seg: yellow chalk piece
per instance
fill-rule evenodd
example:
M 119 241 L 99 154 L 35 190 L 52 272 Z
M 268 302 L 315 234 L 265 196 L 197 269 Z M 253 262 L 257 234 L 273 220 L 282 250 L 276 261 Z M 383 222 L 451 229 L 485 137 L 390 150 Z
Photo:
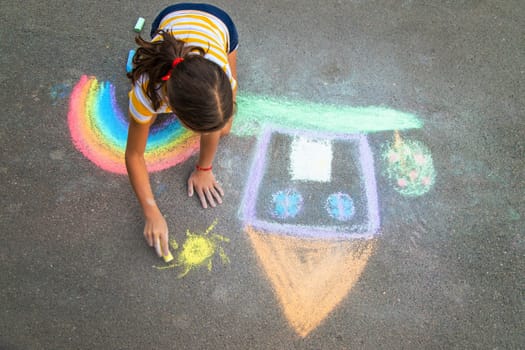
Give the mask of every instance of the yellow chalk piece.
M 174 259 L 171 253 L 172 252 L 168 252 L 168 255 L 164 256 L 163 257 L 164 261 L 167 263 L 171 262 Z

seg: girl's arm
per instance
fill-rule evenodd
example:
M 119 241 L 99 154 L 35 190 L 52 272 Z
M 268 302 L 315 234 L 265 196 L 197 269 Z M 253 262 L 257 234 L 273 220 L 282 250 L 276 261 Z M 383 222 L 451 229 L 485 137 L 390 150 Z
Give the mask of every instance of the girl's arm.
M 159 209 L 155 201 L 153 193 L 151 189 L 149 178 L 144 158 L 144 154 L 149 133 L 149 129 L 155 118 L 154 118 L 147 124 L 141 124 L 130 118 L 125 157 L 128 174 L 132 187 L 143 210 L 145 220 L 144 235 L 150 247 L 156 246 L 157 254 L 167 256 L 169 252 L 168 245 L 168 229 L 166 221 Z
M 237 82 L 237 73 L 236 66 L 237 54 L 237 50 L 234 51 L 228 54 L 228 59 L 231 71 L 233 77 Z M 221 136 L 227 135 L 230 131 L 232 126 L 233 120 L 233 115 L 228 122 L 221 131 Z M 232 92 L 233 92 L 233 99 L 234 103 L 236 102 L 236 98 L 238 86 L 238 81 L 236 87 Z

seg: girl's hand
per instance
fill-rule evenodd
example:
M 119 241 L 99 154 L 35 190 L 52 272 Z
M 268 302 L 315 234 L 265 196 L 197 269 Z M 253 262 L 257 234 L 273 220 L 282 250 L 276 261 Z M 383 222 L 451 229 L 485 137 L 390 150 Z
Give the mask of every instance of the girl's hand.
M 219 184 L 216 180 L 211 170 L 210 171 L 194 170 L 190 176 L 188 180 L 188 194 L 190 197 L 193 196 L 194 190 L 197 192 L 203 208 L 207 208 L 208 202 L 212 207 L 216 207 L 216 202 L 220 204 L 222 203 L 222 198 L 221 198 L 224 194 L 223 190 Z
M 150 247 L 155 247 L 157 253 L 159 257 L 165 256 L 169 255 L 168 238 L 168 228 L 167 223 L 163 215 L 159 211 L 150 217 L 146 217 L 146 221 L 144 231 L 144 235 L 147 242 Z

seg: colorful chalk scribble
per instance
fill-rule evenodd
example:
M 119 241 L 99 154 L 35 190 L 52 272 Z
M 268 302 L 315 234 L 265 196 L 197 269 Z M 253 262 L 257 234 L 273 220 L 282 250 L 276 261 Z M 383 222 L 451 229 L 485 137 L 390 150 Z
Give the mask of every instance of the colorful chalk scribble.
M 410 197 L 420 196 L 428 192 L 434 184 L 435 178 L 435 173 L 432 158 L 429 149 L 418 141 L 408 140 L 403 140 L 397 131 L 393 143 L 385 144 L 382 158 L 386 164 L 385 173 L 388 179 L 390 180 L 396 191 L 403 195 Z
M 347 134 L 266 127 L 259 137 L 245 190 L 240 212 L 244 227 L 260 263 L 273 287 L 284 313 L 293 329 L 302 337 L 306 336 L 321 323 L 348 293 L 357 281 L 376 245 L 375 235 L 379 234 L 380 221 L 373 159 L 366 135 L 360 134 Z M 315 167 L 329 167 L 329 169 L 317 169 L 315 177 L 289 168 L 288 174 L 278 171 L 290 157 L 298 160 L 290 163 L 302 165 L 306 159 L 296 148 L 298 138 L 304 144 L 312 145 L 307 154 L 318 152 L 334 162 L 315 162 Z M 266 199 L 279 204 L 271 216 L 258 203 Z M 294 190 L 272 192 L 267 189 L 286 184 Z M 299 188 L 301 191 L 301 215 L 288 215 L 298 212 Z M 342 191 L 333 193 L 332 188 L 337 185 L 343 186 Z M 296 155 L 287 157 L 287 153 Z M 334 168 L 332 163 L 340 165 Z
M 244 228 L 260 264 L 271 284 L 288 322 L 298 335 L 305 337 L 324 321 L 356 284 L 377 244 L 377 235 L 381 233 L 378 196 L 373 153 L 366 134 L 384 131 L 396 131 L 395 141 L 383 147 L 382 159 L 386 165 L 385 173 L 398 192 L 406 196 L 419 196 L 429 191 L 436 180 L 430 151 L 418 141 L 402 140 L 397 131 L 422 128 L 423 122 L 415 115 L 382 107 L 359 107 L 330 105 L 305 101 L 296 101 L 240 93 L 237 98 L 238 111 L 231 133 L 240 137 L 257 136 L 258 140 L 239 212 Z M 114 173 L 125 174 L 124 155 L 128 122 L 116 104 L 114 88 L 109 82 L 99 83 L 95 77 L 83 76 L 71 92 L 68 121 L 73 142 L 77 149 L 100 168 Z M 159 171 L 185 161 L 198 150 L 198 138 L 185 130 L 174 117 L 152 128 L 145 155 L 149 171 Z M 216 225 L 215 220 L 203 234 L 188 232 L 181 248 L 173 238 L 169 244 L 177 254 L 173 264 L 154 267 L 160 270 L 180 267 L 180 279 L 193 270 L 205 265 L 211 271 L 213 258 L 218 254 L 223 264 L 230 261 L 221 245 L 230 239 L 212 232 Z M 275 143 L 270 140 L 277 135 L 291 148 L 273 160 L 270 150 Z M 284 159 L 289 160 L 288 174 L 268 169 Z M 286 165 L 280 164 L 277 169 L 285 169 Z
M 109 82 L 100 82 L 94 77 L 90 77 L 83 75 L 71 92 L 68 116 L 69 129 L 75 146 L 80 152 L 95 164 L 106 171 L 119 174 L 126 174 L 124 155 L 126 144 L 129 121 L 121 111 L 116 102 L 114 86 Z M 167 117 L 152 126 L 144 157 L 149 171 L 153 172 L 163 170 L 184 161 L 197 152 L 199 144 L 197 135 L 190 132 L 183 128 L 179 121 L 173 117 Z
M 180 267 L 184 270 L 178 275 L 178 279 L 184 277 L 192 270 L 201 266 L 206 266 L 210 272 L 212 269 L 212 261 L 217 252 L 223 264 L 226 264 L 230 262 L 229 258 L 221 245 L 222 242 L 229 242 L 228 238 L 212 232 L 216 226 L 218 221 L 216 219 L 206 230 L 203 234 L 193 233 L 187 230 L 186 235 L 186 239 L 182 246 L 181 250 L 177 255 L 174 263 L 167 266 L 154 267 L 161 270 Z M 170 239 L 170 246 L 174 251 L 180 247 L 174 239 Z
M 379 232 L 380 221 L 376 180 L 372 153 L 366 136 L 361 134 L 336 134 L 328 132 L 320 132 L 289 130 L 268 126 L 260 135 L 246 187 L 240 213 L 242 221 L 251 226 L 270 232 L 279 232 L 283 234 L 311 238 L 337 239 L 360 238 L 371 238 Z M 348 183 L 345 178 L 354 173 L 357 178 L 351 180 L 352 187 L 353 206 L 356 207 L 359 198 L 360 215 L 353 220 L 331 220 L 327 217 L 328 224 L 320 224 L 316 221 L 319 211 L 332 191 L 333 184 L 320 179 L 307 181 L 295 179 L 291 169 L 285 174 L 278 175 L 278 170 L 269 170 L 277 167 L 276 163 L 286 161 L 286 145 L 299 134 L 303 139 L 314 140 L 323 139 L 339 149 L 338 159 L 339 169 L 331 175 L 334 181 L 338 180 L 341 184 Z M 266 202 L 279 203 L 273 215 L 266 215 L 266 210 L 258 204 Z M 299 192 L 301 190 L 301 209 L 302 213 L 300 217 L 292 216 L 283 208 L 283 204 L 293 213 L 297 212 Z M 294 191 L 271 191 L 271 197 L 267 193 L 269 187 L 282 185 L 288 185 Z M 312 198 L 312 187 L 328 192 L 324 198 Z M 274 219 L 295 218 L 294 223 Z M 349 188 L 341 192 L 349 193 Z M 281 142 L 282 147 L 277 146 Z M 329 162 L 326 166 L 332 166 Z
M 421 121 L 414 115 L 380 107 L 342 107 L 302 101 L 289 101 L 240 93 L 238 97 L 238 107 L 239 111 L 231 133 L 240 136 L 257 136 L 265 124 L 261 122 L 287 127 L 351 133 L 361 130 L 372 132 L 394 128 L 398 130 L 422 127 Z M 80 152 L 96 165 L 104 170 L 119 174 L 126 174 L 124 156 L 129 122 L 116 102 L 114 86 L 109 82 L 99 82 L 95 77 L 83 75 L 72 90 L 69 103 L 68 122 L 73 143 Z M 146 148 L 145 159 L 149 171 L 154 172 L 163 170 L 183 162 L 198 151 L 199 144 L 197 135 L 184 128 L 177 119 L 172 116 L 158 121 L 152 127 Z M 51 93 L 58 96 L 67 90 L 61 88 Z M 331 121 L 328 123 L 319 123 L 320 120 Z

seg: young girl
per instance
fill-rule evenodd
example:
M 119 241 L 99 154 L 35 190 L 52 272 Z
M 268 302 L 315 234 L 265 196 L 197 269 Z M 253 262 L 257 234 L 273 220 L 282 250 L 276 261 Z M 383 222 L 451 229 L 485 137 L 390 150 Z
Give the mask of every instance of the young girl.
M 134 69 L 128 75 L 133 85 L 129 95 L 129 105 L 130 121 L 125 158 L 131 184 L 142 207 L 145 219 L 144 235 L 150 247 L 155 246 L 158 256 L 169 256 L 167 223 L 156 203 L 150 184 L 144 158 L 144 153 L 150 128 L 159 113 L 174 113 L 184 126 L 200 135 L 200 154 L 195 168 L 188 180 L 188 193 L 191 197 L 196 192 L 204 208 L 222 203 L 223 190 L 215 179 L 211 168 L 221 135 L 229 133 L 233 119 L 236 90 L 236 51 L 238 44 L 238 35 L 233 21 L 223 10 L 208 4 L 181 3 L 167 7 L 156 18 L 152 25 L 151 42 L 146 41 L 139 36 L 135 39 L 139 46 L 133 59 Z

